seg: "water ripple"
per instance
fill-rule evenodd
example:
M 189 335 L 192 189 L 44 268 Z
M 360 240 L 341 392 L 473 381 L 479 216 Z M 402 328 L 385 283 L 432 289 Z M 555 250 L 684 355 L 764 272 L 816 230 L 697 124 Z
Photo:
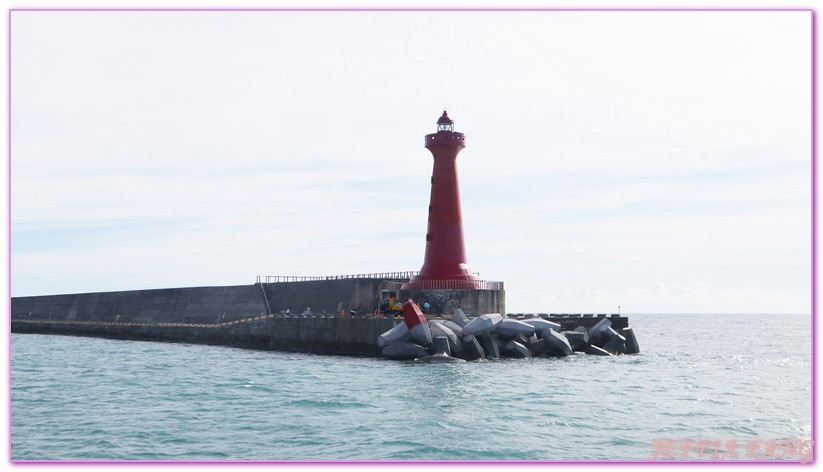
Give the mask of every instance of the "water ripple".
M 607 358 L 579 355 L 563 359 L 500 360 L 457 364 L 421 364 L 369 359 L 244 350 L 225 347 L 12 334 L 12 458 L 16 460 L 304 460 L 308 459 L 441 460 L 646 460 L 660 438 L 738 440 L 808 437 L 811 426 L 809 317 L 784 317 L 781 330 L 770 333 L 773 349 L 764 349 L 761 333 L 746 327 L 771 320 L 767 315 L 726 316 L 692 315 L 689 322 L 670 315 L 637 315 L 630 317 L 641 344 L 642 355 Z M 744 336 L 731 343 L 725 337 L 728 333 Z

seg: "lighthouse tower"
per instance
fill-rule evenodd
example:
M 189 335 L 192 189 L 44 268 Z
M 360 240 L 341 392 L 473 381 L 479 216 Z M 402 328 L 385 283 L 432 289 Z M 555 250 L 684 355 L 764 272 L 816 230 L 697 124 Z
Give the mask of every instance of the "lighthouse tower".
M 465 134 L 454 131 L 454 123 L 444 111 L 437 121 L 437 132 L 425 136 L 425 147 L 432 153 L 433 159 L 430 204 L 428 210 L 428 225 L 424 263 L 417 276 L 404 286 L 405 289 L 471 289 L 476 287 L 476 280 L 468 266 L 465 248 L 456 161 L 457 155 L 465 146 Z

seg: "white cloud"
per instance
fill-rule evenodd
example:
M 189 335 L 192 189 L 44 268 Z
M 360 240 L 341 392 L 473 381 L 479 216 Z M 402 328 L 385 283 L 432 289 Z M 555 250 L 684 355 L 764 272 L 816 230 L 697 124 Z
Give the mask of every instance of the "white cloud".
M 808 12 L 16 12 L 12 13 L 12 276 L 15 295 L 248 282 L 260 273 L 325 274 L 418 269 L 422 262 L 431 158 L 422 143 L 444 104 L 469 142 L 459 159 L 469 263 L 485 277 L 506 281 L 510 310 L 558 311 L 553 305 L 612 306 L 619 299 L 641 311 L 760 311 L 763 306 L 801 311 L 810 298 L 810 35 Z M 655 284 L 684 288 L 649 291 Z

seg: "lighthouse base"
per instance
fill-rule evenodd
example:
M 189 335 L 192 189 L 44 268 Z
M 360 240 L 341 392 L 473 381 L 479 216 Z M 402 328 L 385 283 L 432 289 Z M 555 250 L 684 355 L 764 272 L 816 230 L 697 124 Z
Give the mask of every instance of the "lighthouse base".
M 417 305 L 423 307 L 426 303 L 430 304 L 425 314 L 447 314 L 458 307 L 470 316 L 489 313 L 498 313 L 505 314 L 505 291 L 501 288 L 495 289 L 410 289 L 405 288 L 400 290 L 399 296 L 401 300 L 413 299 Z

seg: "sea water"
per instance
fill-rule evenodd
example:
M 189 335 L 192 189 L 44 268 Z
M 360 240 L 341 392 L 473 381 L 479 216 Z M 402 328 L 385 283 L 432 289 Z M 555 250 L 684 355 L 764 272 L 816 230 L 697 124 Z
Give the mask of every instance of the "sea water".
M 510 359 L 449 364 L 424 364 L 376 359 L 247 350 L 228 347 L 31 334 L 11 334 L 11 460 L 175 460 L 179 461 L 384 460 L 631 460 L 808 460 L 812 425 L 811 317 L 807 315 L 629 314 L 642 354 L 603 358 L 580 354 L 565 358 Z

